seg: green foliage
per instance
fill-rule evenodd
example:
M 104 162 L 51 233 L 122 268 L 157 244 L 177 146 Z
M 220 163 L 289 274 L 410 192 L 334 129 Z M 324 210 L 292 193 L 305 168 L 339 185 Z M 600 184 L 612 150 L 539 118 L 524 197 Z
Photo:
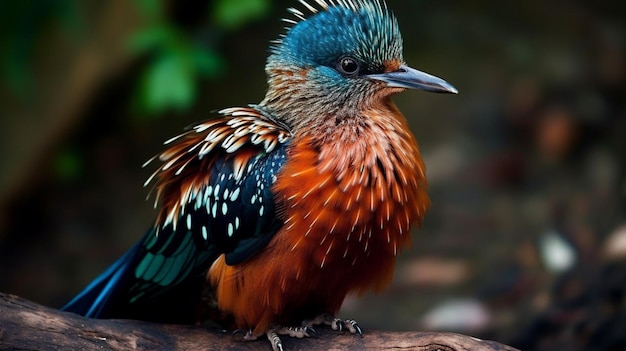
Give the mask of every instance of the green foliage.
M 169 110 L 186 110 L 193 104 L 198 92 L 198 84 L 201 79 L 216 79 L 226 68 L 226 64 L 211 43 L 194 38 L 198 33 L 184 31 L 169 19 L 165 0 L 133 0 L 146 27 L 138 29 L 128 40 L 128 47 L 134 55 L 145 59 L 142 71 L 135 85 L 135 103 L 142 116 L 157 115 Z M 78 0 L 40 0 L 0 1 L 0 82 L 12 92 L 26 97 L 34 80 L 33 65 L 38 46 L 46 40 L 45 35 L 51 25 L 60 25 L 68 36 L 90 32 L 81 27 L 91 22 L 85 19 L 87 4 Z M 270 7 L 270 0 L 215 0 L 200 27 L 200 32 L 214 32 L 235 30 L 247 23 L 267 14 Z M 80 39 L 85 43 L 89 42 L 89 37 Z
M 188 33 L 184 33 L 167 20 L 163 12 L 164 0 L 135 0 L 139 9 L 149 24 L 146 28 L 140 30 L 131 37 L 129 46 L 133 53 L 139 56 L 146 55 L 149 59 L 144 68 L 139 82 L 136 97 L 137 105 L 144 116 L 156 115 L 168 110 L 182 111 L 188 109 L 193 103 L 197 94 L 197 83 L 201 78 L 215 79 L 226 69 L 226 64 L 216 51 L 204 43 L 195 42 Z M 215 29 L 233 30 L 240 27 L 245 23 L 264 15 L 269 8 L 269 0 L 217 0 L 212 9 L 212 19 Z
M 195 43 L 171 26 L 164 24 L 159 24 L 134 34 L 129 43 L 130 49 L 137 55 L 149 54 L 150 59 L 144 68 L 138 86 L 138 102 L 140 109 L 148 115 L 162 112 L 169 109 L 182 110 L 189 108 L 194 101 L 197 92 L 196 85 L 199 77 L 214 78 L 218 76 L 224 67 L 224 63 L 218 55 L 208 48 Z
M 269 0 L 216 0 L 213 11 L 213 19 L 219 27 L 227 29 L 237 29 L 249 21 L 257 19 L 266 15 L 270 8 Z

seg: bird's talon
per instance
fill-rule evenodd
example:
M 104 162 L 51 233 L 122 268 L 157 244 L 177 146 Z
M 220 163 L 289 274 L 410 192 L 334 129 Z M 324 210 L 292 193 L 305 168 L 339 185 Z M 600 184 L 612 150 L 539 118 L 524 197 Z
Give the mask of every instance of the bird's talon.
M 280 338 L 277 331 L 273 330 L 269 330 L 266 334 L 269 341 L 272 347 L 273 351 L 284 351 L 284 350 L 281 339 Z
M 311 327 L 307 326 L 297 327 L 285 327 L 277 326 L 272 329 L 273 332 L 278 335 L 287 335 L 291 337 L 300 338 L 309 337 L 313 334 L 316 334 L 315 330 Z
M 362 330 L 358 324 L 355 320 L 350 319 L 345 321 L 345 324 L 347 324 L 348 328 L 352 334 L 359 334 L 362 338 L 363 336 Z
M 331 328 L 336 331 L 340 331 L 339 332 L 343 331 L 344 322 L 342 320 L 338 319 L 334 319 L 331 323 Z
M 352 334 L 357 334 L 363 336 L 362 330 L 356 321 L 352 319 L 342 320 L 333 316 L 329 314 L 322 314 L 312 319 L 303 321 L 302 325 L 305 326 L 322 325 L 326 325 L 330 326 L 332 330 L 342 332 L 345 328 Z

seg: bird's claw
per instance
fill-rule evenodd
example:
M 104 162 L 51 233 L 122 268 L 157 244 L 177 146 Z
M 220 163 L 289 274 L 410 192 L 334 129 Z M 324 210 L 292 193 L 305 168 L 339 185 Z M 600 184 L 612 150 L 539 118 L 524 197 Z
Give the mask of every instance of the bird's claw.
M 311 326 L 294 327 L 290 327 L 276 326 L 266 332 L 267 337 L 272 347 L 273 351 L 284 351 L 283 345 L 279 335 L 287 335 L 291 337 L 300 338 L 309 337 L 313 336 L 317 334 L 315 330 Z
M 304 321 L 302 326 L 325 325 L 330 326 L 332 330 L 338 331 L 342 332 L 345 328 L 352 334 L 358 334 L 362 337 L 363 335 L 362 330 L 358 324 L 355 320 L 351 319 L 342 320 L 331 315 L 326 313 L 320 315 L 313 319 Z
M 281 339 L 276 331 L 269 329 L 266 334 L 269 341 L 272 347 L 273 351 L 284 351 L 284 350 Z
M 348 330 L 353 334 L 359 334 L 362 338 L 363 336 L 362 330 L 356 321 L 352 319 L 348 319 L 344 321 L 343 322 L 342 324 L 347 327 Z
M 313 328 L 309 326 L 293 327 L 285 327 L 279 326 L 281 327 L 276 327 L 272 329 L 276 334 L 281 335 L 287 335 L 291 337 L 300 338 L 309 337 L 316 334 L 316 332 Z
M 315 325 L 327 325 L 336 331 L 342 331 L 346 329 L 352 334 L 357 334 L 363 336 L 362 330 L 356 321 L 351 319 L 342 320 L 329 314 L 322 314 L 311 320 L 303 321 L 301 326 L 297 327 L 274 326 L 267 331 L 266 335 L 272 347 L 272 351 L 285 351 L 280 336 L 285 335 L 296 338 L 302 338 L 316 336 L 318 332 L 312 327 Z M 249 341 L 257 340 L 260 335 L 254 334 L 252 330 L 247 330 L 242 339 Z M 233 332 L 233 335 L 243 332 L 242 328 Z

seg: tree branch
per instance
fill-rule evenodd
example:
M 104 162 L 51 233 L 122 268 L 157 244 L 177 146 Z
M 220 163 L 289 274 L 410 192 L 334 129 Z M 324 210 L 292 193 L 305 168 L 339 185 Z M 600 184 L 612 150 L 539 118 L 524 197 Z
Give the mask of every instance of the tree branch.
M 0 349 L 29 350 L 141 350 L 271 350 L 268 341 L 254 342 L 242 341 L 241 334 L 234 335 L 230 332 L 194 326 L 169 325 L 127 320 L 109 320 L 91 319 L 39 305 L 13 295 L 0 293 Z M 430 351 L 440 350 L 450 351 L 473 350 L 477 351 L 498 350 L 514 351 L 514 348 L 491 341 L 485 341 L 459 334 L 426 332 L 396 332 L 367 330 L 363 338 L 353 335 L 334 332 L 327 328 L 319 328 L 317 337 L 302 339 L 282 338 L 286 350 L 306 349 L 311 350 L 325 350 L 330 349 L 353 350 L 374 349 L 378 350 L 399 349 Z

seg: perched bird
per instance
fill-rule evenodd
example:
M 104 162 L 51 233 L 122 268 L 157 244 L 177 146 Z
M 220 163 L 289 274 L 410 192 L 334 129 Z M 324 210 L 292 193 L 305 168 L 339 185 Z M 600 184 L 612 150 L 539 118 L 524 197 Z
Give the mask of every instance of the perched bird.
M 278 335 L 308 336 L 316 323 L 361 334 L 361 330 L 354 320 L 342 321 L 335 317 L 347 294 L 383 289 L 391 280 L 397 254 L 411 242 L 410 226 L 420 223 L 429 205 L 424 167 L 417 144 L 402 114 L 391 100 L 391 96 L 406 89 L 419 89 L 433 92 L 456 93 L 456 89 L 443 80 L 406 66 L 402 54 L 402 40 L 397 21 L 382 0 L 299 0 L 304 10 L 288 9 L 295 18 L 283 36 L 274 42 L 266 66 L 269 88 L 260 104 L 221 110 L 219 118 L 200 123 L 167 142 L 168 148 L 154 158 L 161 162 L 146 184 L 153 184 L 158 212 L 154 225 L 138 243 L 63 308 L 69 311 L 96 318 L 130 318 L 169 322 L 194 323 L 206 316 L 206 311 L 218 310 L 211 316 L 245 332 L 248 340 L 267 335 L 276 351 L 283 348 Z

